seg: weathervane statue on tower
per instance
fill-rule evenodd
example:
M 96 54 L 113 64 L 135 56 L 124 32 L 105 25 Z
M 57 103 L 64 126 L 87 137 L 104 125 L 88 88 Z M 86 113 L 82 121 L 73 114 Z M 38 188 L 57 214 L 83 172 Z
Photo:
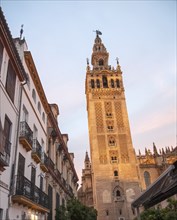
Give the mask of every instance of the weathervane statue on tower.
M 97 35 L 102 35 L 102 32 L 98 30 L 97 30 L 93 32 L 96 32 L 97 37 L 99 36 Z

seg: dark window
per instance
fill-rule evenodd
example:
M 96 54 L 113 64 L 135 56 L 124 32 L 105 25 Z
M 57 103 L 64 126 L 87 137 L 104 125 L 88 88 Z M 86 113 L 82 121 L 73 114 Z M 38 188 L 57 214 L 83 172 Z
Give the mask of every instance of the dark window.
M 60 197 L 58 193 L 56 193 L 56 209 L 59 208 L 60 204 Z
M 121 194 L 119 190 L 116 191 L 116 196 L 119 197 L 121 196 Z
M 111 79 L 111 87 L 114 88 L 115 86 L 114 85 L 114 81 L 115 80 Z
M 97 88 L 100 88 L 100 80 L 98 79 L 96 80 Z
M 18 174 L 22 174 L 20 175 L 24 176 L 25 163 L 25 159 L 22 155 L 22 154 L 19 153 L 18 167 Z
M 32 165 L 31 170 L 31 181 L 34 185 L 35 184 L 36 172 L 36 170 Z
M 0 208 L 0 219 L 3 219 L 3 209 Z
M 35 196 L 35 182 L 36 174 L 36 170 L 32 165 L 31 170 L 31 197 L 34 198 Z
M 91 83 L 91 88 L 95 88 L 94 80 L 92 78 Z
M 45 124 L 45 115 L 43 111 L 42 115 L 42 119 Z
M 38 110 L 41 115 L 41 105 L 39 101 L 38 103 Z
M 151 181 L 149 172 L 145 171 L 144 174 L 144 178 L 146 186 L 146 189 L 151 183 Z
M 6 86 L 6 90 L 8 94 L 12 101 L 13 103 L 14 101 L 15 88 L 16 80 L 16 75 L 14 71 L 10 61 L 9 60 L 7 72 Z
M 114 172 L 114 176 L 118 176 L 118 171 L 116 169 Z
M 108 88 L 107 76 L 106 78 L 106 76 L 102 76 L 103 86 L 104 88 Z
M 4 129 L 4 134 L 7 140 L 10 140 L 11 124 L 12 125 L 11 121 L 10 120 L 7 116 L 5 116 Z
M 0 40 L 0 71 L 1 73 L 1 68 L 3 56 L 3 50 L 4 48 L 2 43 L 1 42 Z M 1 74 L 0 73 L 0 75 L 1 75 Z
M 116 79 L 116 84 L 117 88 L 120 88 L 120 83 L 119 79 Z
M 44 177 L 40 176 L 40 188 L 43 192 L 43 178 Z
M 52 204 L 53 194 L 53 190 L 51 186 L 49 184 L 48 189 L 48 197 L 49 207 L 50 213 L 48 215 L 48 220 L 52 220 Z
M 36 103 L 36 93 L 34 89 L 32 91 L 32 97 L 35 103 Z
M 7 152 L 10 157 L 11 142 L 10 144 L 11 127 L 12 123 L 11 123 L 10 119 L 6 116 L 5 115 L 4 130 L 5 144 L 6 154 Z
M 99 62 L 99 66 L 103 66 L 104 64 L 104 63 L 103 59 L 100 59 Z

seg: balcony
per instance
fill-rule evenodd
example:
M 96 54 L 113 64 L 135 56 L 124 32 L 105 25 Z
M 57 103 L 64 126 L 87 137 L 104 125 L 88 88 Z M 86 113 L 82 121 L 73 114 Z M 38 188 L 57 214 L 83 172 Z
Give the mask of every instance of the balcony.
M 57 169 L 55 169 L 55 173 L 57 181 L 61 184 L 61 174 L 59 170 Z
M 37 139 L 34 139 L 33 142 L 33 146 L 31 156 L 32 154 L 32 157 L 37 164 L 40 162 L 41 162 L 42 148 Z
M 40 168 L 41 168 L 43 172 L 48 172 L 48 157 L 47 156 L 43 151 L 41 159 Z
M 46 194 L 39 188 L 29 180 L 25 177 L 21 175 L 17 175 L 16 180 L 16 186 L 15 195 L 12 196 L 12 201 L 21 205 L 26 206 L 31 209 L 33 209 L 40 212 L 47 212 L 49 213 L 48 195 Z
M 27 152 L 31 150 L 32 150 L 33 137 L 33 133 L 26 121 L 22 121 L 24 122 L 20 122 L 20 133 L 19 140 L 20 142 L 26 150 Z
M 10 159 L 11 145 L 10 141 L 8 139 L 7 140 L 3 134 L 2 139 L 2 143 L 1 141 L 2 147 L 1 145 L 0 160 L 0 171 L 4 171 L 6 169 L 3 167 L 9 166 Z

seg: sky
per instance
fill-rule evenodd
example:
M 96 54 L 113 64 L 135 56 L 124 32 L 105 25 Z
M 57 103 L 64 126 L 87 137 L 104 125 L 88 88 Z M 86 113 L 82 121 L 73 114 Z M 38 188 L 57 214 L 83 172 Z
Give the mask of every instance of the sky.
M 176 41 L 177 37 L 176 24 L 177 19 L 176 10 L 177 2 L 168 0 L 148 1 L 80 1 L 36 1 L 0 0 L 0 4 L 5 16 L 13 38 L 20 36 L 20 28 L 23 23 L 24 31 L 23 35 L 27 42 L 28 48 L 31 52 L 47 98 L 49 103 L 54 103 L 58 104 L 60 114 L 58 120 L 59 127 L 62 133 L 67 133 L 69 137 L 68 147 L 70 152 L 74 152 L 75 158 L 75 166 L 79 179 L 84 165 L 85 152 L 90 151 L 89 146 L 87 113 L 86 108 L 85 86 L 86 68 L 86 58 L 91 59 L 92 49 L 96 35 L 94 31 L 99 29 L 102 33 L 101 39 L 109 53 L 109 64 L 116 67 L 116 57 L 119 57 L 119 61 L 123 72 L 123 78 L 133 145 L 137 153 L 139 148 L 143 154 L 145 147 L 152 150 L 153 141 L 158 148 L 169 146 L 177 146 L 177 137 L 176 126 L 177 122 L 176 87 L 177 82 L 176 73 Z

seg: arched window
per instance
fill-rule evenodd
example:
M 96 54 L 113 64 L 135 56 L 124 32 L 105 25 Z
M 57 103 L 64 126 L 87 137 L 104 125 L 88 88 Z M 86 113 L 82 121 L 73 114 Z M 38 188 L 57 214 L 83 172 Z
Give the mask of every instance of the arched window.
M 36 93 L 34 89 L 32 91 L 32 97 L 35 103 L 36 103 Z
M 97 88 L 100 88 L 100 80 L 98 79 L 96 80 Z
M 115 80 L 111 79 L 111 87 L 114 88 L 115 86 L 114 85 L 114 81 Z
M 41 115 L 41 105 L 39 101 L 38 103 L 38 110 Z
M 116 197 L 121 197 L 121 194 L 119 190 L 117 190 L 116 193 Z
M 45 115 L 43 111 L 42 115 L 42 119 L 45 124 Z
M 100 59 L 99 62 L 99 66 L 103 66 L 104 64 L 104 63 L 103 59 Z
M 144 173 L 144 177 L 146 188 L 151 184 L 151 180 L 150 175 L 148 171 L 145 171 Z
M 111 146 L 115 146 L 115 138 L 111 136 L 110 138 L 109 136 L 109 145 Z
M 118 171 L 116 169 L 114 172 L 114 176 L 117 177 L 118 175 Z
M 107 76 L 106 78 L 106 76 L 102 76 L 103 86 L 104 88 L 108 88 Z
M 93 78 L 91 81 L 91 88 L 95 88 L 95 84 Z
M 120 88 L 120 83 L 119 79 L 116 79 L 116 84 L 117 88 Z

